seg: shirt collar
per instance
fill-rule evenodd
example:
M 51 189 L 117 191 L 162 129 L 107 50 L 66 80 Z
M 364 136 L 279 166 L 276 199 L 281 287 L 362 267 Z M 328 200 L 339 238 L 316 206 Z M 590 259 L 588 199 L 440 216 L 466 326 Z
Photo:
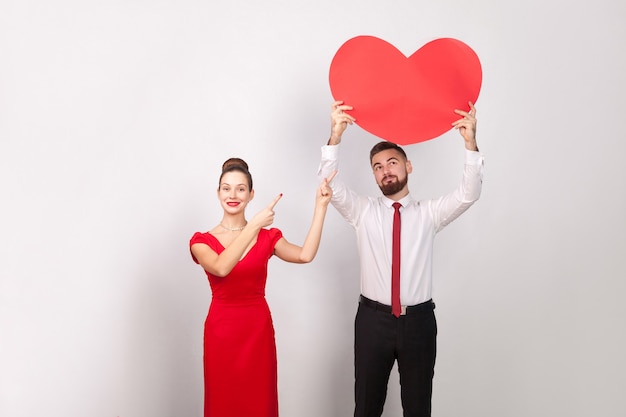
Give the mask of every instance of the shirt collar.
M 410 193 L 403 198 L 397 201 L 404 207 L 406 207 L 408 203 L 413 200 Z M 382 196 L 382 201 L 384 205 L 388 208 L 392 208 L 392 205 L 395 201 L 385 196 Z

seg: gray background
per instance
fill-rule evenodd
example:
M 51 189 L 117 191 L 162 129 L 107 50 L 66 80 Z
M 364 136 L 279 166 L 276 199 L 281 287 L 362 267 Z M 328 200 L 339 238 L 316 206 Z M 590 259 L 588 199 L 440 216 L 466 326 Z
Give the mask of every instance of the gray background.
M 485 78 L 478 102 L 478 143 L 486 158 L 485 188 L 480 202 L 438 236 L 435 252 L 435 296 L 440 333 L 433 403 L 435 416 L 624 416 L 626 383 L 625 328 L 626 171 L 624 122 L 626 83 L 626 2 L 615 0 L 588 2 L 533 0 L 523 1 L 262 1 L 138 0 L 79 1 L 1 0 L 0 17 L 0 416 L 180 417 L 202 415 L 202 328 L 211 295 L 205 275 L 189 258 L 188 241 L 194 231 L 212 229 L 222 216 L 215 194 L 220 164 L 234 154 L 248 160 L 255 179 L 256 197 L 248 214 L 252 215 L 282 191 L 275 224 L 292 241 L 302 243 L 312 214 L 319 148 L 328 139 L 331 96 L 326 76 L 334 52 L 350 37 L 366 34 L 383 38 L 408 55 L 433 38 L 453 36 L 469 44 L 481 58 Z M 355 240 L 351 228 L 331 208 L 318 257 L 311 265 L 293 265 L 271 260 L 267 295 L 274 317 L 278 343 L 280 408 L 282 416 L 349 416 L 352 412 L 352 327 L 358 292 Z M 419 197 L 435 197 L 457 186 L 463 163 L 463 142 L 454 130 L 433 141 L 406 147 L 415 169 L 410 179 L 411 191 Z M 340 175 L 359 192 L 378 194 L 366 160 L 369 148 L 378 140 L 355 125 L 345 134 Z M 397 373 L 393 371 L 385 416 L 400 416 Z

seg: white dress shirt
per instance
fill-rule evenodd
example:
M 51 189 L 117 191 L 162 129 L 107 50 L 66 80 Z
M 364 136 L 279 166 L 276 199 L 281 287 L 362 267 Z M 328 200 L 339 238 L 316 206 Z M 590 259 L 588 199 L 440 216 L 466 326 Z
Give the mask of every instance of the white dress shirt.
M 465 166 L 460 186 L 452 192 L 436 199 L 418 201 L 413 199 L 410 194 L 401 199 L 401 242 L 400 299 L 402 305 L 413 305 L 430 300 L 432 296 L 432 259 L 434 238 L 437 233 L 468 209 L 479 198 L 482 184 L 483 158 L 479 152 L 466 151 Z M 333 191 L 331 203 L 356 231 L 358 249 L 360 260 L 360 275 L 361 293 L 366 297 L 387 305 L 391 305 L 391 266 L 392 258 L 393 200 L 383 196 L 375 198 L 359 195 L 344 185 L 337 175 L 330 185 Z M 329 176 L 338 166 L 339 145 L 327 145 L 322 147 L 322 157 L 318 173 L 320 179 Z

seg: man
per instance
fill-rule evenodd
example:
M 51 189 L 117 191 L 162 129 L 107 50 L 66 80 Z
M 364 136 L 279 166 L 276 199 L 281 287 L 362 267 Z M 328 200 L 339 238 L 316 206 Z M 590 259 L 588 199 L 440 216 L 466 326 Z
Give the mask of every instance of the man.
M 470 111 L 453 110 L 461 117 L 451 125 L 460 132 L 466 147 L 465 165 L 461 184 L 455 191 L 437 199 L 417 201 L 410 196 L 407 177 L 412 171 L 412 166 L 402 148 L 390 142 L 380 142 L 370 151 L 370 161 L 375 180 L 384 195 L 376 198 L 360 196 L 348 188 L 336 177 L 331 183 L 333 194 L 331 203 L 356 231 L 360 265 L 361 294 L 355 321 L 355 417 L 380 417 L 383 410 L 389 377 L 394 361 L 398 361 L 404 417 L 429 417 L 431 413 L 432 381 L 434 373 L 437 328 L 432 297 L 432 259 L 433 241 L 436 234 L 465 211 L 479 198 L 481 189 L 483 160 L 476 143 L 476 108 L 469 102 Z M 326 178 L 337 168 L 339 147 L 343 131 L 356 120 L 348 112 L 353 108 L 340 100 L 332 104 L 330 140 L 322 149 L 322 158 L 318 174 L 322 178 Z

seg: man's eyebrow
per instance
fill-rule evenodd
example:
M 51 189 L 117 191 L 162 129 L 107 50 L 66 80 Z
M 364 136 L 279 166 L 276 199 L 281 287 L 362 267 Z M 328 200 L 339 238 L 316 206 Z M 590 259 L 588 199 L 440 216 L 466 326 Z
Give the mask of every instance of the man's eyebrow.
M 398 161 L 400 160 L 396 157 L 392 157 L 388 158 L 385 162 L 390 162 L 388 161 L 394 160 Z M 374 166 L 382 164 L 379 162 L 377 162 L 372 165 Z

